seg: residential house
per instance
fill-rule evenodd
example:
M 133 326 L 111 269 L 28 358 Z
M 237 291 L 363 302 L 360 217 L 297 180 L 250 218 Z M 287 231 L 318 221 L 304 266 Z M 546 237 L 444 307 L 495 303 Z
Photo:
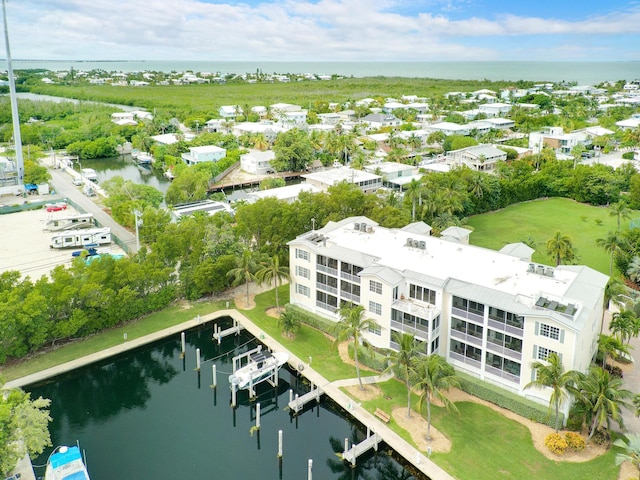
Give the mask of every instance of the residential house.
M 351 217 L 302 234 L 290 242 L 290 303 L 336 323 L 340 320 L 338 309 L 344 302 L 351 302 L 364 307 L 366 318 L 373 320 L 374 326 L 364 333 L 363 340 L 377 348 L 398 350 L 400 346 L 394 340 L 393 333 L 410 333 L 425 344 L 423 354 L 440 354 L 458 370 L 503 389 L 547 406 L 551 389 L 526 389 L 527 385 L 535 378 L 534 362 L 547 360 L 553 352 L 559 356 L 565 370 L 587 371 L 597 351 L 597 340 L 602 327 L 605 288 L 609 277 L 585 266 L 567 265 L 552 267 L 525 260 L 521 249 L 510 247 L 503 252 L 465 244 L 463 231 L 452 232 L 446 237 L 431 237 L 429 227 L 420 221 L 399 229 L 385 228 L 365 217 Z
M 348 167 L 338 167 L 301 175 L 307 183 L 313 185 L 323 191 L 327 191 L 329 187 L 345 182 L 357 185 L 364 193 L 369 193 L 377 191 L 382 185 L 382 177 L 378 175 L 364 171 L 355 169 Z
M 483 112 L 489 117 L 493 117 L 502 116 L 510 112 L 512 105 L 510 104 L 497 102 L 493 103 L 480 104 L 478 107 L 479 110 Z
M 362 123 L 367 125 L 369 129 L 378 129 L 386 127 L 398 127 L 402 124 L 402 120 L 398 119 L 398 118 L 391 114 L 377 113 L 373 113 L 367 115 L 361 119 Z
M 254 149 L 250 149 L 249 152 L 240 156 L 240 162 L 241 170 L 256 175 L 262 175 L 274 172 L 271 161 L 275 159 L 275 153 L 271 150 L 262 151 Z
M 297 200 L 301 192 L 316 193 L 320 193 L 322 190 L 312 184 L 304 183 L 289 185 L 282 187 L 263 190 L 248 193 L 247 200 L 250 203 L 254 203 L 261 199 L 270 198 L 274 198 L 288 203 L 292 203 Z
M 448 152 L 447 153 L 447 159 L 453 164 L 458 166 L 465 165 L 473 170 L 489 172 L 494 171 L 500 161 L 505 161 L 507 158 L 507 153 L 504 151 L 491 145 L 482 144 Z
M 242 108 L 236 105 L 228 105 L 219 107 L 218 113 L 221 118 L 228 119 L 234 119 L 238 116 L 243 115 L 243 111 Z
M 182 154 L 181 159 L 188 165 L 193 165 L 204 162 L 215 162 L 220 160 L 226 156 L 226 149 L 213 145 L 204 146 L 190 147 L 188 152 Z

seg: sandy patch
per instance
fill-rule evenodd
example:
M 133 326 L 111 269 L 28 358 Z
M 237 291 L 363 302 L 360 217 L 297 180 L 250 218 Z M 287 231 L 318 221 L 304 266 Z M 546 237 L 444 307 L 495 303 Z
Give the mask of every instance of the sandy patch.
M 358 385 L 345 387 L 349 394 L 359 400 L 364 401 L 372 400 L 376 398 L 382 394 L 381 389 L 377 385 L 373 384 L 366 384 L 361 387 Z
M 348 349 L 351 342 L 349 341 L 344 341 L 339 344 L 338 347 L 339 354 L 342 361 L 347 364 L 355 366 L 355 362 L 349 355 Z M 362 362 L 359 362 L 359 367 L 361 371 L 374 371 L 374 370 L 363 365 Z
M 283 306 L 278 309 L 279 308 L 273 307 L 272 308 L 268 308 L 265 312 L 267 316 L 278 319 L 280 318 L 280 315 L 284 310 Z
M 426 452 L 429 445 L 433 452 L 448 453 L 451 449 L 451 441 L 432 425 L 431 428 L 431 441 L 426 438 L 428 424 L 425 418 L 413 410 L 410 413 L 410 418 L 407 417 L 407 407 L 398 407 L 393 409 L 392 414 L 393 421 L 410 434 L 413 441 L 420 451 Z

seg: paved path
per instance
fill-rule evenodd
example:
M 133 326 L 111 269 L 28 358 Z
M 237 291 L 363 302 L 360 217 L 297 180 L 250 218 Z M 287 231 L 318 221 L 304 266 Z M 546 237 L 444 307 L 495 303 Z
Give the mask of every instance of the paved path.
M 454 480 L 454 478 L 434 463 L 385 424 L 356 403 L 342 391 L 341 387 L 358 384 L 358 378 L 330 382 L 313 369 L 308 363 L 290 353 L 289 364 L 314 384 L 318 386 L 339 405 L 351 414 L 354 418 L 380 436 L 386 444 L 400 455 L 416 469 L 432 480 Z M 227 316 L 234 319 L 268 348 L 274 351 L 288 351 L 285 347 L 263 331 L 240 312 L 234 309 L 227 309 L 199 317 L 138 339 L 126 341 L 122 344 L 13 381 L 7 382 L 5 388 L 23 387 L 95 362 L 138 347 L 168 336 L 177 335 L 181 332 L 216 319 Z M 363 383 L 370 383 L 389 380 L 390 375 L 362 377 Z

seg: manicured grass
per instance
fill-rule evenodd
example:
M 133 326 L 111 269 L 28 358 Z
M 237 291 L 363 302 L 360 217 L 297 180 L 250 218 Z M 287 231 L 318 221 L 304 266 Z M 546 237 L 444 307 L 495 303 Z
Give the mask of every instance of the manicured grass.
M 210 302 L 204 301 L 191 304 L 186 309 L 184 305 L 176 305 L 126 324 L 59 347 L 10 365 L 5 365 L 0 368 L 0 375 L 5 382 L 25 376 L 123 343 L 125 332 L 128 340 L 133 340 L 154 332 L 179 324 L 192 319 L 199 314 L 204 315 L 224 308 L 225 301 Z
M 610 255 L 602 248 L 596 245 L 597 238 L 606 238 L 607 234 L 617 229 L 617 217 L 610 216 L 608 208 L 591 206 L 563 198 L 550 198 L 516 204 L 501 210 L 471 217 L 468 223 L 474 230 L 470 237 L 470 242 L 475 245 L 498 250 L 506 244 L 532 239 L 535 243 L 533 261 L 555 266 L 555 261 L 546 252 L 546 243 L 558 231 L 571 237 L 574 246 L 577 250 L 578 259 L 577 263 L 586 265 L 609 276 Z M 629 227 L 630 220 L 623 220 L 620 227 L 624 229 Z M 639 212 L 633 212 L 631 219 L 640 216 Z M 616 271 L 614 265 L 614 276 Z

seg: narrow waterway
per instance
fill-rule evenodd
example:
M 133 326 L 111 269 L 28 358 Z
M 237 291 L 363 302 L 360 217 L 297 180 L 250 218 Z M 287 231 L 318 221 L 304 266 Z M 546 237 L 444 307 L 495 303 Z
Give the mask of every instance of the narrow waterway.
M 254 432 L 256 406 L 243 391 L 238 396 L 239 405 L 235 410 L 230 407 L 231 396 L 228 381 L 233 356 L 255 347 L 259 343 L 247 333 L 225 338 L 220 346 L 211 340 L 212 326 L 206 325 L 187 333 L 186 359 L 180 358 L 180 338 L 169 338 L 26 388 L 33 395 L 52 399 L 50 428 L 54 445 L 79 443 L 86 452 L 87 463 L 92 480 L 147 479 L 168 479 L 181 478 L 226 480 L 249 479 L 307 479 L 308 459 L 313 460 L 313 476 L 317 479 L 414 479 L 386 450 L 364 455 L 353 470 L 335 454 L 342 451 L 345 437 L 353 442 L 364 438 L 364 431 L 346 418 L 346 413 L 327 400 L 293 418 L 286 409 L 290 388 L 302 394 L 306 389 L 297 376 L 286 369 L 281 369 L 277 389 L 263 382 L 258 388 L 261 411 L 261 429 Z M 277 461 L 278 430 L 283 430 L 283 460 Z M 200 348 L 203 361 L 201 373 L 195 371 L 195 348 Z M 212 389 L 212 366 L 215 362 L 218 373 L 218 388 Z M 33 463 L 44 466 L 50 449 Z M 42 476 L 45 469 L 38 468 L 36 474 Z
M 99 184 L 107 180 L 116 176 L 120 176 L 125 180 L 129 180 L 136 184 L 141 184 L 151 186 L 165 194 L 171 182 L 163 176 L 162 171 L 152 170 L 150 166 L 139 166 L 131 157 L 131 155 L 120 155 L 122 156 L 112 157 L 81 161 L 82 168 L 91 168 L 95 170 L 97 175 Z M 79 171 L 79 164 L 75 163 L 74 168 Z

